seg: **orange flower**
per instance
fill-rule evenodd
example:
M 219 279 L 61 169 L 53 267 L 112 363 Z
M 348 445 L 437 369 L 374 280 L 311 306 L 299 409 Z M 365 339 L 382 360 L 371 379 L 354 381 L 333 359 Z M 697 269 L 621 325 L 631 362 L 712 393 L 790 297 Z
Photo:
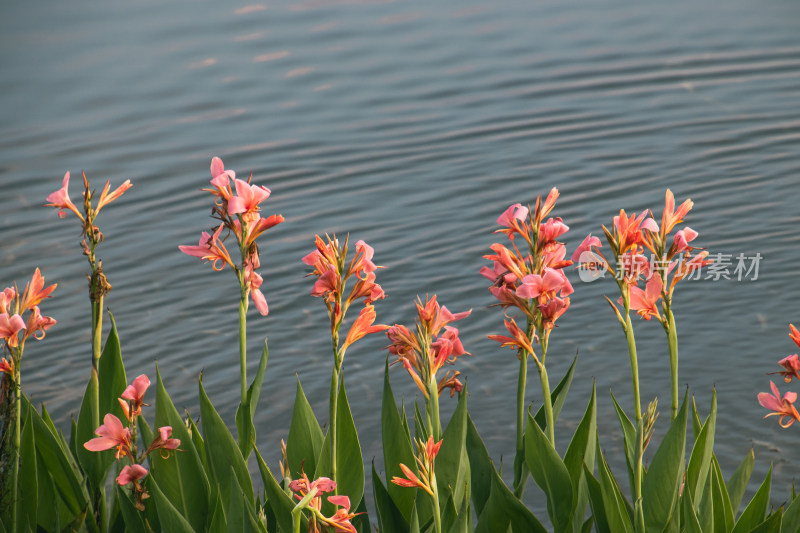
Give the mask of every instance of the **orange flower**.
M 389 326 L 381 324 L 373 325 L 376 318 L 376 313 L 372 305 L 368 304 L 362 309 L 357 318 L 351 327 L 341 348 L 340 353 L 344 353 L 349 345 L 367 335 L 389 329 Z

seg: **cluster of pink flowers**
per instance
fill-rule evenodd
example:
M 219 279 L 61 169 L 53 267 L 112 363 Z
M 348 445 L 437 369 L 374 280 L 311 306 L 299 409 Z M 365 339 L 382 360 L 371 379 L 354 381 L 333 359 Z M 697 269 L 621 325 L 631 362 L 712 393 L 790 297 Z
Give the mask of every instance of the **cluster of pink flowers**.
M 149 446 L 141 455 L 137 453 L 136 438 L 136 420 L 141 414 L 145 393 L 150 384 L 149 378 L 144 374 L 137 377 L 123 392 L 118 400 L 125 416 L 125 424 L 117 417 L 109 412 L 103 419 L 104 423 L 95 430 L 96 437 L 83 444 L 86 449 L 92 451 L 102 451 L 115 448 L 117 461 L 128 457 L 131 463 L 123 467 L 115 480 L 121 486 L 133 485 L 133 489 L 136 499 L 136 507 L 140 510 L 144 510 L 143 501 L 149 497 L 145 489 L 139 480 L 146 476 L 148 471 L 142 464 L 147 456 L 157 449 L 166 457 L 180 445 L 180 440 L 172 437 L 172 426 L 158 427 L 158 433 Z
M 335 506 L 338 507 L 332 516 L 328 517 L 324 516 L 321 511 L 323 493 L 335 491 L 336 482 L 326 477 L 322 477 L 310 482 L 304 471 L 301 478 L 292 481 L 289 486 L 297 499 L 302 501 L 306 496 L 313 493 L 305 507 L 311 512 L 309 523 L 309 532 L 320 532 L 319 526 L 326 526 L 336 532 L 347 533 L 356 533 L 356 529 L 350 521 L 360 513 L 351 513 L 349 496 L 343 495 L 332 495 L 327 497 L 328 501 Z
M 16 379 L 16 374 L 26 340 L 30 337 L 40 340 L 44 338 L 46 330 L 55 324 L 56 320 L 50 317 L 42 315 L 38 306 L 44 298 L 48 298 L 56 288 L 57 283 L 44 288 L 44 279 L 38 267 L 21 295 L 16 286 L 5 288 L 0 294 L 0 338 L 11 353 L 11 359 L 3 358 L 0 362 L 0 372 L 8 373 L 11 379 Z M 28 316 L 23 318 L 27 312 Z
M 211 233 L 203 232 L 198 245 L 183 245 L 178 247 L 182 252 L 212 262 L 213 270 L 222 270 L 227 264 L 233 269 L 239 279 L 242 290 L 249 294 L 258 311 L 265 317 L 268 313 L 268 304 L 260 288 L 264 280 L 256 271 L 260 266 L 260 259 L 256 239 L 266 230 L 284 221 L 284 216 L 277 214 L 262 218 L 259 205 L 270 196 L 271 192 L 269 188 L 251 184 L 252 174 L 247 181 L 237 179 L 234 171 L 225 169 L 221 158 L 213 157 L 210 168 L 212 177 L 211 181 L 212 189 L 202 189 L 215 197 L 212 216 L 221 222 Z M 223 241 L 232 233 L 235 237 L 241 253 L 241 263 L 237 265 L 232 259 Z M 226 231 L 226 235 L 221 237 L 222 231 Z M 236 190 L 234 195 L 231 183 Z
M 463 385 L 457 378 L 461 372 L 448 372 L 437 382 L 437 371 L 446 364 L 453 364 L 459 356 L 470 355 L 464 348 L 459 338 L 457 328 L 448 326 L 450 323 L 467 317 L 472 310 L 453 314 L 444 306 L 440 306 L 435 295 L 424 303 L 418 298 L 416 304 L 418 316 L 415 335 L 405 326 L 396 324 L 387 330 L 386 334 L 391 343 L 388 348 L 389 352 L 397 357 L 424 395 L 429 399 L 428 386 L 435 383 L 439 396 L 444 389 L 449 388 L 451 397 L 463 389 Z
M 779 416 L 779 425 L 785 428 L 789 427 L 796 421 L 800 421 L 800 414 L 794 405 L 797 398 L 797 392 L 786 392 L 782 397 L 774 382 L 770 382 L 772 394 L 766 393 L 758 393 L 758 402 L 764 407 L 772 411 L 763 418 L 775 415 Z M 796 353 L 780 360 L 778 363 L 784 370 L 775 372 L 783 376 L 786 383 L 790 383 L 794 377 L 794 379 L 800 380 L 800 357 Z M 794 325 L 790 324 L 790 337 L 799 348 L 800 346 L 800 332 Z M 784 422 L 785 418 L 789 420 Z
M 582 268 L 587 265 L 607 271 L 616 277 L 623 289 L 628 291 L 630 307 L 646 320 L 655 318 L 662 323 L 667 319 L 660 314 L 657 304 L 664 296 L 670 301 L 676 284 L 692 272 L 711 263 L 705 250 L 693 253 L 699 249 L 688 244 L 697 238 L 698 233 L 687 226 L 678 231 L 670 238 L 670 234 L 694 206 L 689 198 L 676 208 L 673 193 L 668 189 L 665 196 L 665 204 L 660 227 L 649 211 L 627 214 L 623 209 L 618 216 L 614 216 L 611 229 L 602 226 L 616 263 L 612 265 L 600 250 L 602 244 L 596 236 L 588 235 L 571 256 Z M 649 260 L 645 255 L 645 250 L 649 250 L 653 256 Z M 644 288 L 638 286 L 640 281 L 646 282 Z M 621 296 L 617 303 L 624 304 Z
M 488 289 L 506 311 L 512 307 L 519 309 L 528 320 L 528 332 L 519 327 L 514 316 L 507 316 L 505 324 L 510 336 L 490 334 L 489 338 L 498 341 L 503 346 L 520 349 L 533 354 L 533 342 L 539 340 L 535 331 L 539 331 L 547 339 L 557 320 L 569 308 L 570 302 L 569 296 L 574 290 L 563 270 L 573 262 L 565 259 L 566 251 L 565 244 L 557 240 L 570 229 L 559 217 L 545 219 L 553 209 L 560 193 L 554 187 L 544 201 L 538 196 L 533 213 L 521 204 L 512 204 L 496 221 L 502 227 L 496 233 L 504 233 L 509 239 L 508 246 L 498 243 L 491 244 L 492 254 L 484 255 L 485 259 L 492 261 L 492 267 L 484 266 L 479 272 L 493 283 Z M 527 245 L 527 249 L 517 247 L 516 237 L 521 237 Z
M 331 237 L 327 236 L 325 241 L 317 235 L 315 239 L 315 249 L 301 259 L 303 263 L 314 269 L 308 276 L 318 276 L 311 291 L 312 296 L 323 298 L 330 320 L 332 334 L 336 335 L 346 312 L 352 303 L 363 298 L 364 306 L 349 331 L 339 352 L 342 356 L 349 345 L 366 335 L 387 329 L 386 325 L 374 325 L 376 315 L 372 302 L 386 297 L 381 286 L 376 281 L 376 270 L 381 267 L 373 263 L 374 249 L 362 240 L 356 241 L 356 253 L 348 263 L 347 259 L 349 235 L 341 247 L 335 235 Z M 346 297 L 347 283 L 351 278 L 355 280 Z

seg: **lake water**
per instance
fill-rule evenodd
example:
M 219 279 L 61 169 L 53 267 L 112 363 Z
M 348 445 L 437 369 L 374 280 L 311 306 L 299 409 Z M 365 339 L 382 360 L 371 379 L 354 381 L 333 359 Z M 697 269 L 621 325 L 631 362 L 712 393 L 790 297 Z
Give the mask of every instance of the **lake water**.
M 73 173 L 72 199 L 78 199 L 81 169 L 97 187 L 131 178 L 135 186 L 97 219 L 107 239 L 98 251 L 114 289 L 106 300 L 119 325 L 129 377 L 153 372 L 157 359 L 176 404 L 197 412 L 197 376 L 202 370 L 207 391 L 228 422 L 238 402 L 237 287 L 234 277 L 178 252 L 178 244 L 193 244 L 212 223 L 206 186 L 212 156 L 273 191 L 263 210 L 287 217 L 262 239 L 262 274 L 271 312 L 266 319 L 250 312 L 251 375 L 264 337 L 269 335 L 271 356 L 256 421 L 259 447 L 275 466 L 280 439 L 287 436 L 297 375 L 321 421 L 326 421 L 331 358 L 323 303 L 309 295 L 312 283 L 300 261 L 318 232 L 348 233 L 373 245 L 387 299 L 377 304 L 379 323 L 412 323 L 415 296 L 435 293 L 453 311 L 474 310 L 459 326 L 468 357 L 457 366 L 469 380 L 470 410 L 494 458 L 510 466 L 514 450 L 514 410 L 517 363 L 514 353 L 485 338 L 505 330 L 479 269 L 492 241 L 496 217 L 512 202 L 528 203 L 557 185 L 562 195 L 555 212 L 572 228 L 565 237 L 570 250 L 619 211 L 651 208 L 660 216 L 666 187 L 696 203 L 685 223 L 701 233 L 697 243 L 731 260 L 730 279 L 687 282 L 679 286 L 675 306 L 680 338 L 680 378 L 706 414 L 713 386 L 719 397 L 716 452 L 727 476 L 753 446 L 758 483 L 774 461 L 774 503 L 784 501 L 798 464 L 796 428 L 782 431 L 756 402 L 778 360 L 798 350 L 787 336 L 789 322 L 800 323 L 797 293 L 800 185 L 800 5 L 792 1 L 629 3 L 306 1 L 248 5 L 208 1 L 62 4 L 6 3 L 0 10 L 0 57 L 3 128 L 0 132 L 0 286 L 26 282 L 37 265 L 58 290 L 41 308 L 59 321 L 42 343 L 28 344 L 23 367 L 23 388 L 64 426 L 76 410 L 90 368 L 89 311 L 77 222 L 41 206 L 68 169 Z M 631 411 L 630 373 L 624 337 L 602 295 L 617 292 L 613 282 L 582 283 L 574 276 L 573 304 L 551 337 L 548 370 L 555 382 L 579 351 L 576 376 L 556 433 L 562 450 L 582 413 L 594 378 L 598 388 L 601 441 L 619 478 L 625 479 L 619 432 L 608 390 Z M 379 412 L 386 339 L 376 335 L 351 347 L 345 361 L 345 378 L 366 461 L 381 465 Z M 658 396 L 662 409 L 657 432 L 663 435 L 669 415 L 669 370 L 665 335 L 658 324 L 636 321 L 643 402 Z M 759 272 L 737 280 L 734 270 L 737 256 L 760 257 Z M 392 369 L 394 390 L 410 401 L 417 391 L 401 368 Z M 528 397 L 539 405 L 539 386 L 532 372 Z M 442 399 L 446 415 L 455 403 Z

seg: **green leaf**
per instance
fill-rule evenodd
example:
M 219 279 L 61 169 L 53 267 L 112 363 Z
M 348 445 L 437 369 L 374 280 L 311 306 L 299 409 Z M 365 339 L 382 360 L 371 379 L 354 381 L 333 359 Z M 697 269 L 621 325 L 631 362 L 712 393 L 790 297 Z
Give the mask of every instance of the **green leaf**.
M 745 457 L 729 480 L 726 485 L 730 501 L 730 505 L 734 515 L 736 515 L 741 504 L 742 499 L 753 471 L 754 463 L 754 454 L 752 448 Z
M 365 498 L 362 498 L 359 504 L 355 509 L 356 517 L 351 521 L 356 529 L 357 533 L 372 533 L 370 525 L 369 517 L 366 506 Z
M 20 461 L 18 483 L 18 491 L 16 498 L 18 525 L 21 526 L 26 523 L 35 529 L 37 522 L 38 494 L 37 481 L 37 461 L 32 416 L 29 409 L 21 429 L 20 444 Z M 20 527 L 18 531 L 24 529 Z
M 588 494 L 595 526 L 598 533 L 611 533 L 606 514 L 601 484 L 592 474 L 588 467 L 584 464 L 584 478 L 586 482 Z
M 96 436 L 95 431 L 99 426 L 94 424 L 92 414 L 98 388 L 97 374 L 92 373 L 86 388 L 80 410 L 75 437 L 75 449 L 78 460 L 89 481 L 90 491 L 93 493 L 105 485 L 105 479 L 109 466 L 114 462 L 114 453 L 112 449 L 100 452 L 90 451 L 85 448 L 84 444 Z M 105 415 L 101 412 L 101 418 Z
M 405 477 L 399 465 L 404 464 L 416 472 L 416 463 L 412 445 L 401 420 L 390 383 L 387 360 L 385 367 L 381 420 L 381 431 L 385 473 L 387 480 L 397 477 Z M 415 491 L 389 483 L 387 491 L 393 503 L 401 513 L 406 523 L 410 521 L 411 512 L 414 502 Z
M 466 443 L 466 448 L 470 465 L 471 479 L 471 495 L 477 517 L 483 512 L 484 507 L 490 496 L 491 486 L 495 471 L 494 466 L 483 441 L 474 425 L 470 415 L 468 413 Z
M 66 443 L 61 436 L 51 431 L 50 427 L 39 415 L 23 394 L 22 398 L 23 408 L 23 416 L 27 417 L 29 412 L 32 421 L 37 452 L 46 466 L 47 470 L 51 475 L 55 486 L 59 494 L 72 516 L 68 518 L 85 516 L 90 506 L 87 489 L 73 456 L 68 450 Z
M 495 470 L 492 477 L 490 495 L 479 518 L 475 531 L 481 533 L 505 532 L 510 525 L 513 533 L 543 533 L 547 531 L 541 523 L 507 487 Z
M 295 504 L 289 496 L 283 490 L 264 461 L 257 448 L 254 449 L 255 454 L 264 485 L 266 497 L 266 503 L 272 510 L 277 520 L 279 531 L 285 532 L 289 532 L 293 531 L 292 525 L 292 514 Z M 308 526 L 307 521 L 304 517 L 301 526 L 301 531 L 308 531 Z
M 207 459 L 214 479 L 219 486 L 224 506 L 227 507 L 231 486 L 231 468 L 244 492 L 246 500 L 254 506 L 254 496 L 249 471 L 240 451 L 232 435 L 207 396 L 200 378 L 199 383 L 199 389 L 201 413 L 201 418 L 204 429 Z
M 113 316 L 109 311 L 109 316 L 111 323 L 111 329 L 109 333 L 98 365 L 99 395 L 99 411 L 101 418 L 107 413 L 111 413 L 123 420 L 124 414 L 118 399 L 127 386 L 127 381 L 125 369 L 121 353 L 120 341 L 118 335 L 117 327 Z
M 210 473 L 210 468 L 207 459 L 204 440 L 201 432 L 187 409 L 185 409 L 185 413 L 188 424 L 188 428 L 191 434 L 192 443 L 194 444 L 197 453 L 203 464 L 205 472 Z
M 596 392 L 594 383 L 589 403 L 582 419 L 572 438 L 564 457 L 564 463 L 569 473 L 573 488 L 574 495 L 573 528 L 573 533 L 579 533 L 583 527 L 581 521 L 585 515 L 589 504 L 587 488 L 584 476 L 583 464 L 589 465 L 590 469 L 594 469 L 596 445 L 595 440 L 597 434 L 596 413 Z
M 696 405 L 694 396 L 692 396 L 691 403 L 691 411 L 690 418 L 692 422 L 693 428 L 693 441 L 696 441 L 703 426 Z
M 634 476 L 633 467 L 636 463 L 635 459 L 636 453 L 636 428 L 617 401 L 612 392 L 611 395 L 621 428 L 623 432 L 625 454 L 630 486 L 634 486 Z
M 712 458 L 712 492 L 711 492 L 713 508 L 713 524 L 715 532 L 726 533 L 730 532 L 734 524 L 734 514 L 731 507 L 727 489 L 726 489 L 719 466 L 715 458 Z
M 442 436 L 442 444 L 435 461 L 435 471 L 439 494 L 447 494 L 448 490 L 453 492 L 453 506 L 460 509 L 464 497 L 469 497 L 468 486 L 470 481 L 469 464 L 465 446 L 467 426 L 467 392 L 466 387 L 459 394 L 458 404 Z
M 119 508 L 124 520 L 126 527 L 126 531 L 147 531 L 144 522 L 140 513 L 135 507 L 129 496 L 125 492 L 119 485 L 114 484 L 116 497 L 119 504 Z
M 527 464 L 532 476 L 537 484 L 542 488 L 547 498 L 547 511 L 556 532 L 571 529 L 571 522 L 575 496 L 569 472 L 558 454 L 533 418 L 529 414 L 525 435 L 525 452 Z
M 147 484 L 152 500 L 155 504 L 159 522 L 162 531 L 168 531 L 172 533 L 194 533 L 194 531 L 189 523 L 172 504 L 166 497 L 159 488 L 157 483 L 153 477 L 147 476 Z
M 233 531 L 247 533 L 255 533 L 259 531 L 256 521 L 254 508 L 247 500 L 242 489 L 239 485 L 234 471 L 230 473 L 231 481 L 229 499 L 228 510 L 226 514 L 227 520 L 227 531 Z
M 372 468 L 373 491 L 375 502 L 375 507 L 377 512 L 379 529 L 382 533 L 408 533 L 409 529 L 408 522 L 391 497 L 378 474 L 373 461 Z M 403 488 L 413 496 L 415 491 L 410 488 L 399 487 Z M 412 499 L 412 510 L 413 508 L 413 497 Z
M 711 409 L 705 423 L 697 434 L 687 470 L 686 481 L 686 486 L 690 487 L 693 494 L 699 494 L 706 482 L 712 458 L 715 430 L 715 425 L 717 410 L 716 391 L 714 390 L 712 396 Z
M 46 468 L 46 466 L 40 455 L 36 454 L 37 468 L 37 489 L 38 494 L 37 513 L 37 524 L 46 531 L 60 531 L 58 510 L 59 498 L 57 498 L 54 484 L 52 479 Z M 33 430 L 32 417 L 30 425 L 32 432 Z
M 572 363 L 564 376 L 552 391 L 551 396 L 554 424 L 557 419 L 564 404 L 566 396 L 574 376 L 574 371 L 576 366 L 577 356 L 577 352 Z M 540 407 L 534 418 L 542 430 L 546 430 L 546 418 L 543 407 Z
M 311 476 L 316 470 L 316 462 L 320 452 L 324 436 L 319 424 L 303 391 L 299 378 L 298 377 L 291 424 L 288 436 L 287 451 L 288 467 L 293 478 L 299 478 L 303 469 Z
M 600 485 L 605 512 L 608 525 L 611 531 L 615 533 L 633 533 L 634 529 L 633 524 L 633 510 L 622 494 L 616 481 L 610 471 L 603 455 L 600 449 L 599 439 L 598 438 L 596 455 Z
M 211 506 L 209 525 L 206 531 L 213 532 L 220 532 L 227 531 L 227 521 L 220 497 L 218 493 L 215 493 L 212 498 L 213 503 Z
M 469 501 L 465 498 L 462 503 L 462 506 L 458 513 L 456 518 L 447 531 L 447 533 L 469 533 L 471 530 L 470 526 L 471 518 L 471 511 L 469 507 Z
M 359 440 L 347 397 L 343 380 L 340 385 L 337 407 L 337 494 L 343 494 L 349 496 L 351 502 L 357 502 L 363 497 L 364 483 L 364 467 Z M 330 457 L 330 444 L 326 437 L 320 451 L 320 457 L 313 477 L 331 476 Z
M 180 448 L 165 458 L 158 452 L 150 454 L 151 475 L 155 477 L 159 487 L 167 498 L 190 523 L 197 532 L 203 530 L 208 519 L 209 513 L 208 503 L 210 487 L 203 463 L 193 441 L 190 433 L 167 392 L 157 365 L 156 399 L 155 427 L 172 426 L 172 437 L 181 440 Z
M 780 531 L 780 533 L 794 533 L 800 530 L 800 498 L 794 498 L 786 509 L 783 515 Z
M 760 524 L 765 518 L 769 505 L 769 499 L 771 483 L 772 467 L 770 467 L 766 477 L 748 505 L 746 507 L 735 524 L 732 533 L 744 533 L 748 532 Z
M 688 389 L 683 402 L 676 418 L 672 422 L 653 458 L 648 471 L 642 482 L 642 493 L 644 517 L 647 530 L 661 531 L 666 527 L 677 503 L 678 492 L 684 471 L 688 400 Z
M 238 435 L 238 443 L 243 457 L 247 459 L 252 450 L 253 442 L 255 442 L 256 432 L 253 422 L 253 418 L 257 405 L 267 365 L 269 352 L 267 342 L 266 339 L 259 365 L 253 380 L 247 391 L 245 402 L 239 404 L 235 417 Z
M 427 441 L 428 436 L 429 436 L 427 428 L 424 421 L 425 420 L 420 411 L 418 403 L 415 398 L 414 406 L 415 408 L 414 418 L 415 422 L 415 433 L 416 439 L 422 440 L 423 442 Z
M 695 507 L 692 498 L 690 489 L 687 486 L 682 493 L 682 505 L 684 529 L 685 533 L 703 533 L 700 523 L 694 509 Z
M 750 533 L 779 533 L 782 525 L 782 509 L 777 509 L 779 510 L 771 514 L 760 524 L 748 532 Z

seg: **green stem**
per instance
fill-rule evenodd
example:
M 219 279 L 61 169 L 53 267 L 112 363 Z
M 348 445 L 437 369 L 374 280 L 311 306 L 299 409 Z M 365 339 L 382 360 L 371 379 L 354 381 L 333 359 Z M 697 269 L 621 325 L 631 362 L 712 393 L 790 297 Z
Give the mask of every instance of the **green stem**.
M 640 397 L 639 386 L 638 361 L 634 334 L 629 312 L 628 307 L 628 303 L 626 300 L 625 327 L 625 333 L 628 347 L 631 369 L 635 411 L 635 417 L 637 422 L 641 421 L 642 417 Z
M 432 379 L 428 384 L 428 393 L 429 397 L 427 402 L 430 434 L 432 435 L 435 442 L 438 442 L 441 438 L 442 431 L 441 426 L 439 412 L 439 404 L 438 387 L 435 379 Z
M 676 326 L 674 316 L 671 309 L 667 308 L 666 314 L 667 324 L 667 330 L 670 362 L 671 380 L 671 391 L 672 395 L 671 402 L 671 419 L 675 419 L 677 415 L 678 407 L 678 343 Z
M 14 381 L 15 393 L 15 421 L 13 447 L 14 458 L 11 483 L 13 497 L 11 501 L 12 511 L 12 527 L 11 531 L 17 531 L 19 496 L 18 484 L 21 441 L 21 385 L 20 376 L 21 352 L 15 363 Z M 12 360 L 14 359 L 14 355 L 12 351 Z
M 91 302 L 92 312 L 92 374 L 97 378 L 99 384 L 99 361 L 102 354 L 102 350 L 101 343 L 103 315 L 102 311 L 104 298 L 101 295 L 98 300 Z M 100 423 L 99 402 L 99 385 L 95 390 L 95 395 L 92 407 L 92 419 L 94 427 L 99 427 Z
M 329 406 L 329 429 L 331 448 L 331 477 L 335 482 L 337 478 L 337 416 L 338 394 L 342 362 L 338 347 L 339 342 L 338 329 L 335 329 L 332 334 L 332 346 L 335 359 L 332 372 L 330 389 Z M 335 488 L 333 493 L 338 494 L 338 492 Z
M 517 392 L 517 405 L 516 420 L 517 424 L 516 433 L 516 450 L 514 474 L 514 479 L 515 495 L 521 499 L 525 487 L 523 470 L 524 458 L 525 398 L 528 353 L 524 350 L 520 350 L 519 354 L 520 358 Z
M 430 481 L 432 492 L 433 490 L 433 500 L 434 508 L 433 512 L 434 518 L 434 529 L 435 533 L 441 533 L 442 529 L 441 520 L 441 516 L 437 484 L 435 474 L 432 474 Z
M 240 370 L 241 394 L 241 402 L 243 406 L 246 403 L 247 395 L 247 380 L 246 357 L 246 317 L 248 305 L 247 293 L 243 287 L 242 292 L 242 297 L 240 301 L 239 312 L 239 348 Z

